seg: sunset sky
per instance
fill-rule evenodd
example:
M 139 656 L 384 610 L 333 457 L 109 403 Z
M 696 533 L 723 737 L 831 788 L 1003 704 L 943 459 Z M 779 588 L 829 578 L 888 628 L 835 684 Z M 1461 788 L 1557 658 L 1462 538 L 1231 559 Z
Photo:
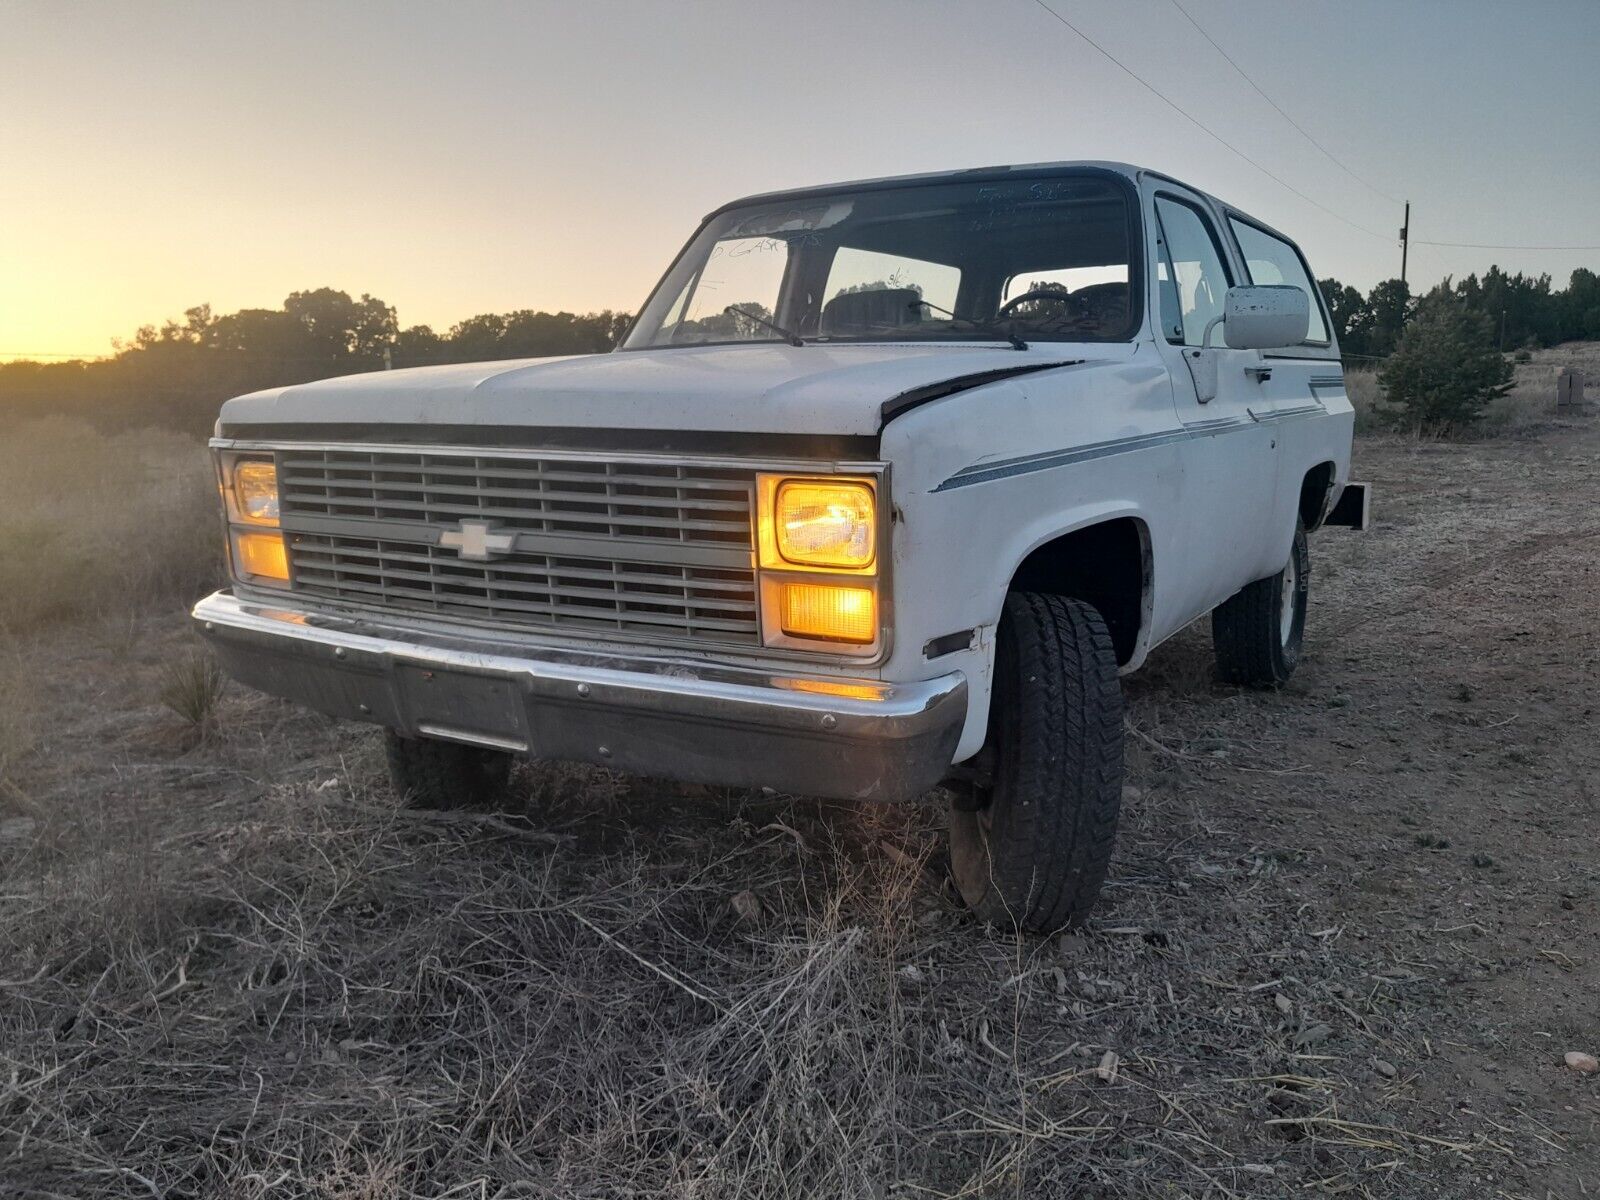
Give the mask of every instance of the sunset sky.
M 398 307 L 401 323 L 445 327 L 478 311 L 635 308 L 704 211 L 733 196 L 777 187 L 939 168 L 1074 158 L 1115 158 L 1151 165 L 1217 193 L 1299 238 L 1317 271 L 1363 287 L 1398 272 L 1401 208 L 1326 159 L 1205 43 L 1171 0 L 1048 0 L 1054 9 L 1261 165 L 1369 233 L 1321 211 L 1176 115 L 1032 0 L 904 0 L 526 3 L 73 3 L 0 0 L 0 358 L 107 354 L 113 339 L 207 301 L 218 311 L 278 305 L 289 291 L 326 285 L 379 296 Z M 1593 1 L 1183 0 L 1184 7 L 1297 122 L 1378 191 L 1411 202 L 1417 240 L 1600 246 L 1600 5 Z M 1575 265 L 1600 266 L 1600 251 L 1451 249 L 1417 244 L 1410 259 L 1413 285 L 1489 267 L 1551 272 L 1560 287 Z

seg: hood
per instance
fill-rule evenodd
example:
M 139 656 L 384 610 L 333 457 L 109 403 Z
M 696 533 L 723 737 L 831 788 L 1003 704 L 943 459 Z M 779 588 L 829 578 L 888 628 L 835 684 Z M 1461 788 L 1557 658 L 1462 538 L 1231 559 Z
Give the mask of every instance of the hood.
M 1035 343 L 1023 351 L 986 344 L 809 344 L 802 347 L 765 343 L 616 352 L 606 354 L 431 367 L 355 375 L 257 392 L 226 402 L 218 429 L 228 436 L 247 435 L 252 425 L 291 426 L 314 433 L 317 426 L 523 426 L 564 429 L 651 430 L 876 436 L 898 397 L 927 400 L 1009 376 L 1095 359 L 1125 359 L 1134 352 L 1132 344 Z

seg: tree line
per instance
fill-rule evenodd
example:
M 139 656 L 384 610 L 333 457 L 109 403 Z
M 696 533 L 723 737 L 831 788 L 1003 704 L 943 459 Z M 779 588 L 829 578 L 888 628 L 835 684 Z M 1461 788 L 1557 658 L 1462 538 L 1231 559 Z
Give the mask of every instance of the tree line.
M 279 309 L 247 309 L 219 315 L 203 304 L 160 326 L 145 326 L 108 358 L 51 363 L 24 361 L 0 364 L 0 412 L 9 420 L 59 413 L 122 426 L 159 425 L 206 435 L 223 400 L 248 391 L 373 370 L 452 363 L 605 352 L 617 344 L 632 317 L 609 310 L 585 314 L 523 310 L 475 315 L 440 333 L 423 324 L 401 328 L 394 307 L 371 295 L 321 288 L 291 293 Z M 1354 360 L 1388 358 L 1407 348 L 1406 333 L 1419 323 L 1411 343 L 1430 346 L 1435 357 L 1469 351 L 1474 357 L 1475 398 L 1443 400 L 1436 389 L 1421 401 L 1427 412 L 1445 411 L 1448 417 L 1417 416 L 1418 426 L 1464 427 L 1502 385 L 1499 368 L 1487 357 L 1575 339 L 1600 339 L 1600 277 L 1585 267 L 1572 272 L 1566 289 L 1555 290 L 1549 275 L 1508 274 L 1495 266 L 1482 276 L 1445 280 L 1418 297 L 1400 280 L 1381 281 L 1365 295 L 1333 278 L 1319 280 L 1342 351 Z M 1429 391 L 1437 370 L 1407 367 L 1413 387 Z M 1403 373 L 1397 364 L 1385 370 L 1395 390 Z M 1402 400 L 1405 421 L 1416 416 Z
M 182 319 L 142 328 L 109 358 L 49 363 L 22 361 L 0 364 L 0 411 L 8 421 L 58 413 L 120 426 L 158 425 L 208 435 L 223 400 L 250 391 L 375 370 L 452 363 L 603 352 L 613 347 L 631 322 L 630 314 L 607 311 L 584 314 L 522 310 L 473 316 L 440 333 L 423 324 L 401 328 L 394 307 L 366 293 L 355 299 L 340 289 L 321 288 L 291 293 L 279 309 L 248 309 L 218 315 L 207 304 L 188 309 Z
M 1406 282 L 1394 278 L 1378 283 L 1364 298 L 1358 290 L 1333 278 L 1318 280 L 1342 351 L 1347 356 L 1386 357 L 1396 349 L 1411 318 L 1429 304 L 1453 304 L 1487 322 L 1492 348 L 1507 352 L 1551 345 L 1567 340 L 1600 339 L 1600 276 L 1585 267 L 1573 271 L 1565 290 L 1554 290 L 1551 275 L 1510 274 L 1493 265 L 1480 279 L 1475 273 L 1457 282 L 1448 277 L 1427 292 L 1414 298 Z

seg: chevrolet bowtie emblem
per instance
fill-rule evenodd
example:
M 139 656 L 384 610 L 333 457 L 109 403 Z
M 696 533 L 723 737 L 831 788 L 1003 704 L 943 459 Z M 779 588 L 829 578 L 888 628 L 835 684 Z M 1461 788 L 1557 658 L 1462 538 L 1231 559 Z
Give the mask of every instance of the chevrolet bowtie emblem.
M 462 560 L 477 561 L 487 561 L 511 552 L 515 542 L 515 533 L 495 531 L 488 522 L 463 520 L 458 529 L 447 530 L 439 536 L 440 547 L 455 549 Z

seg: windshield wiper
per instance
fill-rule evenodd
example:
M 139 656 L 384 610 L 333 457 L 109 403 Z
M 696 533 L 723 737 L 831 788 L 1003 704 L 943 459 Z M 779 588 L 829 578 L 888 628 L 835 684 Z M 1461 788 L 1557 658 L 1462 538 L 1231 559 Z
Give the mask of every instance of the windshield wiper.
M 791 345 L 799 347 L 806 344 L 802 337 L 786 327 L 759 315 L 733 305 L 728 305 L 724 310 L 725 314 L 736 314 L 760 324 L 778 333 L 786 339 Z
M 976 332 L 997 333 L 1004 337 L 1016 351 L 1028 350 L 1028 345 L 1015 331 L 1014 326 L 1010 324 L 1004 329 L 1000 329 L 995 321 L 982 322 L 959 316 L 952 311 L 927 301 L 918 299 L 909 303 L 908 308 L 926 307 L 945 314 L 955 321 L 960 321 Z

